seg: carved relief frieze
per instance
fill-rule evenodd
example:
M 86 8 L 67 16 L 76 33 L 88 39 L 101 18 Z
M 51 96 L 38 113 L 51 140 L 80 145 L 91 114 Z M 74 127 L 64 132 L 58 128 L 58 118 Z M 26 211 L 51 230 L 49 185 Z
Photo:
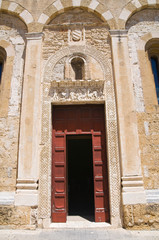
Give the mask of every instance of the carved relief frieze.
M 52 102 L 58 102 L 65 101 L 63 102 L 76 101 L 96 101 L 103 100 L 105 99 L 104 90 L 104 82 L 103 80 L 99 81 L 101 80 L 76 80 L 74 81 L 70 80 L 64 81 L 52 81 L 51 84 L 49 94 L 48 92 L 49 97 L 51 97 Z

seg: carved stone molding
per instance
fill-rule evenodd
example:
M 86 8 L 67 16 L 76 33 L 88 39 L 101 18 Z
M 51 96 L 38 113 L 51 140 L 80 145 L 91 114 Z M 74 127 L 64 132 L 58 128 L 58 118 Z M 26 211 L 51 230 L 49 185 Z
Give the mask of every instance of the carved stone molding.
M 104 92 L 104 81 L 102 80 L 66 80 L 62 81 L 52 81 L 51 84 L 49 95 L 51 98 L 52 102 L 59 102 L 64 101 L 62 102 L 77 101 L 97 101 L 104 100 L 105 97 Z
M 111 65 L 107 58 L 104 57 L 103 54 L 94 47 L 90 46 L 84 47 L 82 45 L 78 46 L 74 45 L 73 46 L 67 47 L 60 50 L 51 56 L 46 63 L 44 71 L 44 77 L 43 81 L 46 82 L 51 82 L 53 78 L 52 74 L 55 66 L 61 59 L 67 56 L 71 56 L 73 54 L 78 53 L 88 56 L 90 56 L 96 60 L 100 65 L 102 69 L 104 74 L 104 78 L 106 81 L 111 79 Z
M 41 40 L 43 38 L 44 34 L 41 32 L 37 32 L 33 33 L 26 33 L 25 36 L 27 40 Z
M 38 181 L 33 179 L 17 179 L 17 183 L 16 186 L 17 190 L 20 189 L 35 190 L 39 189 L 38 188 Z

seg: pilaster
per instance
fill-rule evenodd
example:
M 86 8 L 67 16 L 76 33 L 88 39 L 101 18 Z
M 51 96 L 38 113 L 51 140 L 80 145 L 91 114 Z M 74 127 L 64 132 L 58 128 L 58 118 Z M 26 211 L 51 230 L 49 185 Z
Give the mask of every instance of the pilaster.
M 40 128 L 40 93 L 41 71 L 41 63 L 42 41 L 43 33 L 27 33 L 26 36 L 27 43 L 26 48 L 25 62 L 24 77 L 23 90 L 22 101 L 21 118 L 20 129 L 19 152 L 18 166 L 17 187 L 15 198 L 15 205 L 19 205 L 36 206 L 38 203 L 38 193 L 37 195 L 38 188 L 39 156 L 39 150 Z
M 142 175 L 141 170 L 141 163 L 139 151 L 139 144 L 137 124 L 137 118 L 136 113 L 134 96 L 133 89 L 133 85 L 131 75 L 129 60 L 128 48 L 127 31 L 123 30 L 113 30 L 115 31 L 110 31 L 112 46 L 113 63 L 114 73 L 116 92 L 116 97 L 118 109 L 118 117 L 120 148 L 120 153 L 122 173 L 122 194 L 123 204 L 131 204 L 144 203 L 146 202 L 145 193 L 143 185 Z

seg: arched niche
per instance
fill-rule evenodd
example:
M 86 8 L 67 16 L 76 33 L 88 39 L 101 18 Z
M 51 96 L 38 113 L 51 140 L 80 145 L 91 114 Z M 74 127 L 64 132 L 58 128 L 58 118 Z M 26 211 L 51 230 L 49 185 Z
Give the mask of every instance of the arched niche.
M 55 80 L 65 80 L 69 79 L 74 80 L 104 80 L 104 72 L 101 65 L 94 57 L 80 53 L 74 53 L 69 56 L 65 56 L 58 61 L 55 65 L 52 74 L 52 79 Z
M 159 6 L 156 0 L 152 1 L 143 1 L 139 0 L 141 1 L 135 0 L 137 1 L 132 0 L 128 2 L 124 7 L 121 12 L 119 16 L 119 22 L 120 20 L 119 24 L 120 28 L 124 29 L 126 27 L 127 23 L 132 17 L 134 15 L 137 13 L 143 11 L 141 10 L 150 9 L 158 9 L 159 7 Z
M 80 80 L 85 78 L 85 64 L 84 60 L 80 57 L 76 56 L 78 57 L 73 57 L 71 60 L 71 65 L 70 63 L 73 75 L 73 78 L 76 80 Z
M 126 29 L 129 29 L 133 27 L 135 28 L 141 26 L 140 33 L 141 36 L 143 31 L 144 35 L 145 33 L 149 27 L 148 25 L 146 30 L 146 25 L 152 23 L 153 23 L 154 26 L 153 27 L 157 27 L 157 24 L 156 24 L 159 20 L 159 9 L 151 9 L 147 8 L 135 13 L 127 20 L 126 25 Z M 144 25 L 144 29 L 143 27 Z M 151 29 L 152 30 L 152 26 Z
M 80 22 L 87 23 L 103 23 L 103 20 L 96 15 L 96 14 L 89 12 L 82 8 L 76 8 L 69 10 L 69 9 L 65 12 L 58 15 L 49 22 L 48 25 L 57 24 L 61 24 L 82 23 Z
M 8 14 L 4 12 L 0 12 L 0 32 L 1 30 L 3 31 L 7 31 L 10 36 L 11 36 L 11 33 L 13 36 L 13 30 L 14 32 L 16 31 L 17 33 L 14 33 L 15 35 L 19 35 L 18 34 L 24 37 L 24 34 L 27 33 L 27 27 L 25 23 L 18 17 L 13 15 L 13 12 L 12 14 Z M 10 30 L 10 34 L 9 32 Z M 1 38 L 2 40 L 2 37 Z

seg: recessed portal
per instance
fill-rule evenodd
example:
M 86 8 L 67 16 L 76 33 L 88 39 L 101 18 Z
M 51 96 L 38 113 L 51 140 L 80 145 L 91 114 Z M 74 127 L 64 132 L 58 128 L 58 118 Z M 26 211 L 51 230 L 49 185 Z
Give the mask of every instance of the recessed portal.
M 60 106 L 54 106 L 53 109 L 52 153 L 52 222 L 66 222 L 67 218 L 67 215 L 77 215 L 96 222 L 109 222 L 109 195 L 108 190 L 107 167 L 105 134 L 104 105 L 89 105 Z
M 84 217 L 90 220 L 94 221 L 94 195 L 93 172 L 93 168 L 92 145 L 92 140 L 91 135 L 78 135 L 74 136 L 67 136 L 67 153 L 68 171 L 67 169 L 68 175 L 68 215 L 76 215 Z

